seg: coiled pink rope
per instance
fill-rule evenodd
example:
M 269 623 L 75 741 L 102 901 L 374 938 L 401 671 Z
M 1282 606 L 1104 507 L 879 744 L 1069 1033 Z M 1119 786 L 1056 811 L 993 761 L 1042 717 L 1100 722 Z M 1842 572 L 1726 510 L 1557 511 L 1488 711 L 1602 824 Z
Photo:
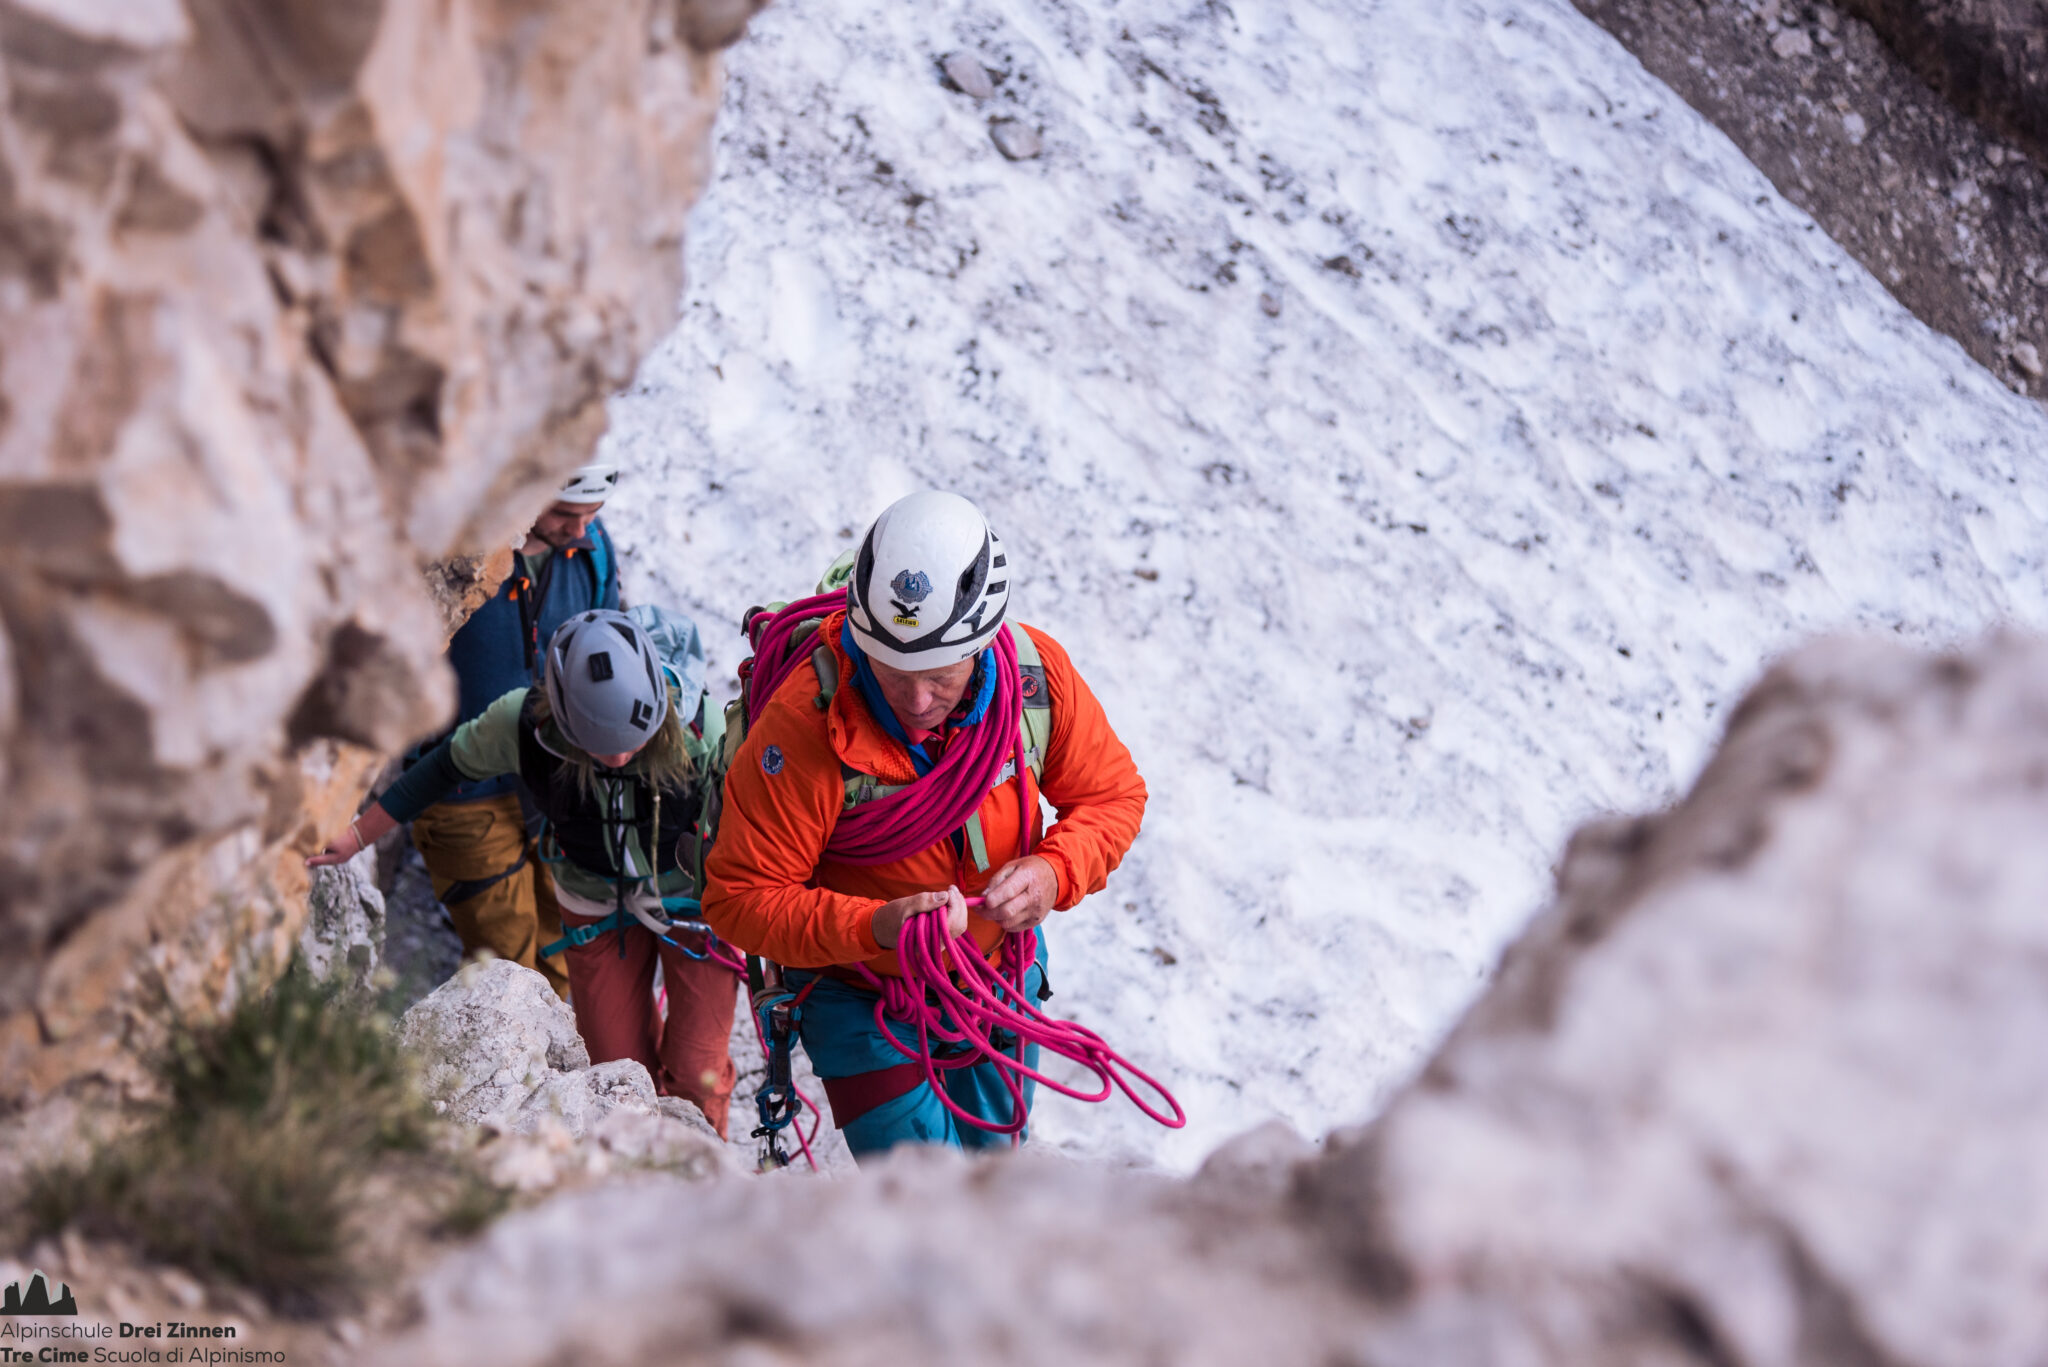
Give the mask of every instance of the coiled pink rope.
M 999 686 L 983 719 L 950 737 L 942 755 L 930 771 L 904 789 L 844 813 L 835 825 L 824 852 L 839 862 L 863 867 L 891 863 L 943 840 L 971 819 L 995 783 L 1018 735 L 1022 703 L 1015 643 L 1008 630 L 997 632 L 993 647 Z M 838 610 L 844 605 L 844 594 L 826 594 L 796 602 L 772 616 L 757 616 L 749 630 L 755 639 L 754 674 L 745 687 L 750 728 L 781 685 L 810 654 L 794 646 L 794 633 L 801 623 Z M 1016 755 L 1020 774 L 1024 757 Z
M 1120 1089 L 1145 1115 L 1169 1129 L 1185 1126 L 1185 1112 L 1165 1086 L 1112 1049 L 1097 1033 L 1075 1022 L 1051 1018 L 1030 1001 L 1025 988 L 1026 973 L 1036 956 L 1037 930 L 1005 936 L 1000 969 L 990 965 L 976 942 L 967 934 L 948 941 L 943 911 L 912 916 L 903 923 L 897 950 L 903 977 L 885 980 L 862 966 L 860 973 L 878 995 L 875 1011 L 876 1028 L 905 1058 L 921 1063 L 931 1089 L 957 1121 L 993 1133 L 1019 1135 L 1028 1123 L 1024 1078 L 1085 1102 L 1101 1102 Z M 939 1080 L 938 1070 L 975 1066 L 984 1062 L 994 1064 L 1011 1101 L 1011 1121 L 1000 1125 L 972 1114 L 955 1102 Z M 1095 1076 L 1100 1089 L 1088 1093 L 1057 1081 L 1023 1062 L 1027 1045 L 1070 1060 Z M 915 1052 L 896 1037 L 885 1017 L 916 1027 L 919 1042 Z M 1001 1030 L 1017 1038 L 1014 1057 L 995 1048 L 993 1035 Z M 1154 1107 L 1132 1086 L 1134 1080 L 1155 1095 L 1172 1114 Z M 964 1050 L 952 1057 L 934 1058 L 933 1040 Z
M 800 662 L 809 659 L 809 652 L 792 649 L 792 638 L 803 621 L 820 618 L 847 606 L 844 591 L 797 600 L 775 614 L 759 613 L 746 625 L 754 657 L 742 669 L 748 728 L 752 728 L 774 695 Z
M 831 857 L 846 864 L 868 866 L 891 863 L 945 840 L 976 814 L 1013 753 L 1018 771 L 1025 843 L 1028 848 L 1029 826 L 1024 758 L 1019 737 L 1022 701 L 1015 644 L 1009 630 L 998 630 L 993 645 L 997 686 L 981 721 L 953 732 L 934 767 L 910 786 L 840 815 L 824 851 Z

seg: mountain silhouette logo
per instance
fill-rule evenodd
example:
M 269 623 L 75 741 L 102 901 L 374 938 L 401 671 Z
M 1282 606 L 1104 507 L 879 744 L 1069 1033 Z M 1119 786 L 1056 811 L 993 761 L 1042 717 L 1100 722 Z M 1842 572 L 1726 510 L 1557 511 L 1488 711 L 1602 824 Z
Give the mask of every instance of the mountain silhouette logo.
M 39 1269 L 29 1278 L 25 1292 L 20 1282 L 11 1283 L 4 1290 L 4 1300 L 0 1300 L 0 1315 L 13 1316 L 47 1315 L 52 1316 L 76 1316 L 79 1312 L 72 1290 L 67 1284 L 58 1284 L 61 1294 L 53 1301 L 50 1290 L 51 1280 Z

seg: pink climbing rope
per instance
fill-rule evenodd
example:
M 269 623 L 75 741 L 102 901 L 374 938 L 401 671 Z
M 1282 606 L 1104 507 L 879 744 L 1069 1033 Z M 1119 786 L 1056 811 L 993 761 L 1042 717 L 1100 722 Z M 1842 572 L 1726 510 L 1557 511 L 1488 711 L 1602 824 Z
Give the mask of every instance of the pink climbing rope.
M 876 1028 L 905 1058 L 921 1064 L 932 1091 L 957 1121 L 992 1133 L 1020 1135 L 1029 1120 L 1023 1082 L 1027 1078 L 1080 1101 L 1102 1102 L 1119 1089 L 1150 1119 L 1171 1129 L 1185 1126 L 1185 1112 L 1166 1087 L 1111 1048 L 1097 1033 L 1076 1022 L 1051 1018 L 1028 999 L 1024 981 L 1036 954 L 1036 930 L 1004 937 L 1000 967 L 992 966 L 970 935 L 947 940 L 943 912 L 916 915 L 903 922 L 897 949 L 902 978 L 884 978 L 861 966 L 859 972 L 878 995 L 875 1011 Z M 939 1070 L 976 1066 L 984 1062 L 994 1064 L 1011 1101 L 1011 1121 L 1000 1125 L 974 1115 L 956 1103 L 938 1079 Z M 1025 1049 L 1031 1045 L 1069 1060 L 1096 1076 L 1100 1088 L 1090 1093 L 1071 1087 L 1024 1063 Z M 919 1046 L 913 1051 L 888 1028 L 887 1018 L 916 1028 Z M 991 1042 L 995 1032 L 1008 1032 L 1017 1039 L 1015 1056 L 1004 1054 Z M 934 1057 L 933 1041 L 965 1050 L 949 1058 Z M 1160 1100 L 1164 1111 L 1149 1103 L 1132 1084 L 1136 1081 Z
M 708 960 L 734 973 L 744 981 L 746 977 L 746 967 L 743 959 L 735 949 L 713 936 L 709 936 L 706 955 Z
M 890 863 L 944 840 L 974 815 L 1011 756 L 1010 740 L 1018 735 L 1022 704 L 1015 643 L 1008 631 L 999 631 L 992 646 L 999 687 L 982 721 L 952 735 L 934 768 L 906 788 L 841 815 L 824 852 L 838 862 L 862 867 Z M 832 614 L 845 606 L 843 592 L 801 600 L 774 614 L 757 616 L 748 627 L 755 644 L 752 674 L 744 686 L 750 728 L 777 690 L 809 655 L 794 642 L 795 631 L 805 621 L 826 617 L 813 640 L 823 635 Z M 1020 774 L 1025 769 L 1020 745 L 1015 756 Z
M 750 731 L 772 698 L 799 663 L 808 660 L 809 652 L 792 648 L 793 637 L 803 622 L 820 618 L 846 607 L 846 594 L 842 590 L 793 602 L 779 612 L 758 614 L 746 625 L 753 651 L 750 674 L 743 681 L 748 726 Z
M 955 730 L 933 768 L 906 788 L 843 813 L 835 824 L 824 853 L 842 863 L 868 866 L 891 863 L 947 839 L 976 813 L 1002 773 L 1005 762 L 1014 759 L 1018 773 L 1024 845 L 1028 849 L 1030 816 L 1027 768 L 1019 734 L 1022 702 L 1016 646 L 1008 630 L 998 631 L 993 646 L 997 685 L 987 711 L 977 724 Z

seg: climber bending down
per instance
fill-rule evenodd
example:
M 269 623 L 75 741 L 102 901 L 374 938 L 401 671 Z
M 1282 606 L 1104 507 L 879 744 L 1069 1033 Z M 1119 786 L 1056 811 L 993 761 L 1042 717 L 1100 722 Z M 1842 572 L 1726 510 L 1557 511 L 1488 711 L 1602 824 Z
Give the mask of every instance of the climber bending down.
M 694 1101 L 723 1135 L 736 1072 L 727 1048 L 737 992 L 732 970 L 706 958 L 703 931 L 655 933 L 666 922 L 663 900 L 693 896 L 703 761 L 717 740 L 705 738 L 701 673 L 682 684 L 664 667 L 647 625 L 623 613 L 586 611 L 563 624 L 548 644 L 542 685 L 508 692 L 430 752 L 309 864 L 341 863 L 463 782 L 515 773 L 525 781 L 549 823 L 541 850 L 553 868 L 564 924 L 572 933 L 611 920 L 615 925 L 566 951 L 572 1006 L 593 1063 L 632 1057 L 647 1066 L 661 1092 Z M 657 1017 L 652 978 L 659 957 L 668 1004 L 665 1023 Z M 635 608 L 656 632 L 679 633 L 675 620 Z

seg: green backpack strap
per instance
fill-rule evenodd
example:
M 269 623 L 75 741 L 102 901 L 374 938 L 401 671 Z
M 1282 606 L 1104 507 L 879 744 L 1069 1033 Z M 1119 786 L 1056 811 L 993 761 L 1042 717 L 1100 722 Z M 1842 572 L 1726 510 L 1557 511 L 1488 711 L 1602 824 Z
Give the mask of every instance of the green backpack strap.
M 1027 764 L 1036 780 L 1041 778 L 1052 735 L 1052 705 L 1043 662 L 1035 642 L 1028 632 L 1018 627 L 1007 626 L 1016 649 L 1023 693 L 1021 721 Z
M 1025 749 L 1025 761 L 1036 785 L 1041 780 L 1052 731 L 1052 717 L 1050 697 L 1041 656 L 1029 633 L 1018 627 L 1005 624 L 1017 653 L 1023 704 L 1020 714 L 1020 735 Z M 988 872 L 991 863 L 978 810 L 967 822 L 964 829 L 969 851 L 978 872 Z M 1013 758 L 998 773 L 994 786 L 999 787 L 1016 776 Z

